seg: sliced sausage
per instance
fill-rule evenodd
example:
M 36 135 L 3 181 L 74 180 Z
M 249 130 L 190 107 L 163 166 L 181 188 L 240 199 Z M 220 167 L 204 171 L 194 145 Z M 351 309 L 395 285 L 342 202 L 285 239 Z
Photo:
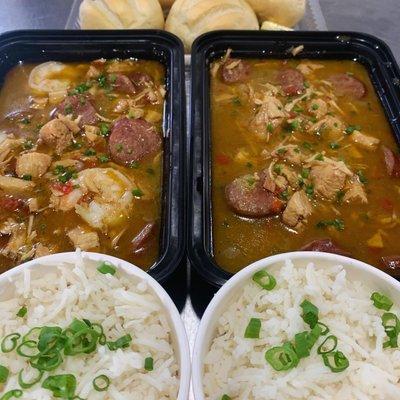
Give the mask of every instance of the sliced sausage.
M 320 239 L 314 240 L 310 242 L 303 246 L 300 250 L 305 251 L 313 251 L 330 253 L 337 254 L 350 257 L 351 255 L 352 254 L 342 249 L 335 244 L 331 239 L 327 238 L 325 239 Z
M 135 94 L 136 92 L 136 88 L 135 86 L 129 77 L 123 74 L 117 74 L 115 79 L 114 88 L 116 90 L 123 93 L 130 94 Z
M 114 161 L 121 164 L 126 164 L 135 161 L 139 161 L 148 156 L 155 153 L 161 149 L 161 137 L 156 131 L 153 125 L 142 119 L 137 119 L 123 118 L 116 121 L 113 126 L 109 140 L 109 150 Z
M 301 94 L 304 90 L 304 77 L 302 73 L 296 69 L 290 68 L 286 68 L 288 69 L 281 70 L 278 75 L 278 82 L 282 89 L 282 90 L 286 95 L 291 96 Z
M 238 59 L 229 59 L 223 64 L 222 69 L 222 80 L 226 83 L 236 83 L 246 81 L 249 77 L 251 70 L 250 65 L 246 62 L 242 60 Z
M 400 271 L 400 257 L 399 255 L 396 255 L 392 256 L 383 256 L 381 259 L 382 262 L 385 267 L 393 270 L 397 270 Z
M 284 207 L 284 202 L 281 200 L 271 192 L 263 187 L 263 179 L 255 180 L 253 175 L 246 175 L 236 179 L 225 187 L 225 194 L 227 202 L 231 209 L 238 215 L 247 217 L 258 218 L 279 214 Z
M 388 175 L 391 177 L 399 178 L 400 176 L 400 155 L 399 155 L 395 153 L 390 149 L 385 146 L 382 146 L 383 151 L 384 155 L 384 159 Z
M 68 97 L 61 102 L 57 108 L 56 112 L 65 115 L 69 115 L 71 114 L 75 117 L 81 116 L 79 123 L 80 126 L 89 125 L 96 123 L 98 119 L 96 110 L 89 99 L 87 97 L 80 95 L 73 95 Z
M 363 82 L 352 76 L 344 73 L 339 73 L 341 74 L 336 74 L 329 77 L 328 80 L 333 84 L 336 94 L 340 96 L 349 96 L 356 99 L 360 99 L 365 96 L 366 92 L 366 88 Z
M 146 224 L 144 228 L 133 238 L 131 242 L 132 244 L 132 250 L 134 254 L 138 254 L 144 252 L 149 241 L 155 237 L 155 234 L 154 236 L 156 226 L 155 222 L 151 222 L 151 223 Z

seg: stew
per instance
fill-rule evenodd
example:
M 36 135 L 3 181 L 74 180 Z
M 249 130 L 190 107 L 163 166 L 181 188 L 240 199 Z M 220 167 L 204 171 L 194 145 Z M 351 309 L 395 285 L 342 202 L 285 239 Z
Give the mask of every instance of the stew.
M 149 268 L 158 258 L 161 202 L 163 135 L 162 131 L 165 75 L 164 67 L 159 62 L 138 60 L 109 60 L 102 59 L 86 63 L 47 62 L 39 65 L 20 64 L 8 73 L 0 94 L 0 272 L 31 258 L 57 252 L 70 251 L 76 248 L 110 254 L 127 260 L 145 269 Z
M 212 206 L 213 212 L 213 251 L 216 263 L 227 271 L 235 272 L 257 259 L 278 253 L 303 249 L 332 252 L 351 256 L 384 269 L 399 268 L 400 241 L 400 156 L 389 124 L 364 66 L 354 61 L 318 60 L 261 60 L 232 58 L 228 52 L 224 58 L 213 63 L 211 67 Z

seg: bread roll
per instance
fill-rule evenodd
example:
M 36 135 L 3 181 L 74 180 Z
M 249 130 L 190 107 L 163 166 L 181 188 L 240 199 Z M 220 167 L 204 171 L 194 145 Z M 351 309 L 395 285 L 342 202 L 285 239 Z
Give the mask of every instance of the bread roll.
M 246 0 L 256 13 L 260 21 L 271 21 L 284 26 L 292 27 L 298 23 L 303 17 L 305 12 L 306 0 Z
M 293 29 L 287 27 L 270 21 L 264 21 L 261 26 L 261 30 L 265 30 L 280 31 L 292 31 Z
M 171 9 L 166 21 L 166 29 L 180 37 L 184 44 L 188 52 L 194 40 L 203 33 L 210 31 L 222 29 L 245 29 L 258 30 L 259 26 L 257 18 L 254 12 L 248 4 L 243 0 L 176 0 Z
M 81 4 L 79 14 L 80 25 L 82 29 L 142 29 L 153 28 L 162 29 L 164 25 L 164 19 L 162 9 L 158 0 L 84 0 Z

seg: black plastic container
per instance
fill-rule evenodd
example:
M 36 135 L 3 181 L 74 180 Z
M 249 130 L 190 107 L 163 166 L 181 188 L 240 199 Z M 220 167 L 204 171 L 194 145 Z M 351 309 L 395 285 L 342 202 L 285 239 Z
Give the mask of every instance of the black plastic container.
M 62 31 L 54 30 L 34 31 L 14 31 L 0 36 L 0 82 L 2 86 L 6 72 L 20 62 L 40 63 L 51 60 L 62 61 L 88 61 L 100 58 L 134 58 L 160 61 L 166 68 L 166 86 L 167 92 L 164 113 L 164 161 L 163 166 L 162 217 L 159 260 L 148 271 L 159 282 L 165 282 L 179 264 L 184 253 L 185 237 L 185 179 L 184 171 L 185 137 L 184 52 L 182 43 L 177 37 L 163 31 L 154 30 L 118 31 Z
M 366 34 L 349 32 L 285 32 L 219 31 L 203 35 L 196 40 L 192 48 L 192 58 L 191 143 L 191 165 L 188 201 L 189 208 L 188 221 L 188 255 L 191 263 L 202 278 L 215 287 L 220 286 L 233 275 L 217 266 L 213 258 L 211 179 L 211 156 L 209 74 L 210 63 L 224 55 L 227 49 L 231 47 L 233 57 L 266 59 L 289 59 L 294 57 L 290 52 L 291 48 L 304 45 L 303 51 L 296 56 L 297 59 L 334 59 L 338 60 L 353 59 L 363 64 L 367 69 L 384 109 L 398 143 L 400 144 L 400 70 L 388 46 L 379 39 Z

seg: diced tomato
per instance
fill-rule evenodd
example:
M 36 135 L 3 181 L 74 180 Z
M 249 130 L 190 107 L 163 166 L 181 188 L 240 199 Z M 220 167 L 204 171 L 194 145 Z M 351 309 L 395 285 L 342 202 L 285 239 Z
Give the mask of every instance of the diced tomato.
M 230 163 L 231 161 L 230 157 L 227 156 L 223 154 L 217 154 L 215 158 L 217 164 L 224 165 L 226 165 Z
M 53 188 L 58 191 L 64 194 L 68 194 L 73 191 L 73 186 L 71 182 L 70 181 L 64 184 L 60 182 L 54 182 L 52 185 Z
M 382 208 L 386 211 L 391 212 L 393 211 L 394 205 L 393 201 L 387 198 L 383 198 L 380 200 L 380 204 Z

